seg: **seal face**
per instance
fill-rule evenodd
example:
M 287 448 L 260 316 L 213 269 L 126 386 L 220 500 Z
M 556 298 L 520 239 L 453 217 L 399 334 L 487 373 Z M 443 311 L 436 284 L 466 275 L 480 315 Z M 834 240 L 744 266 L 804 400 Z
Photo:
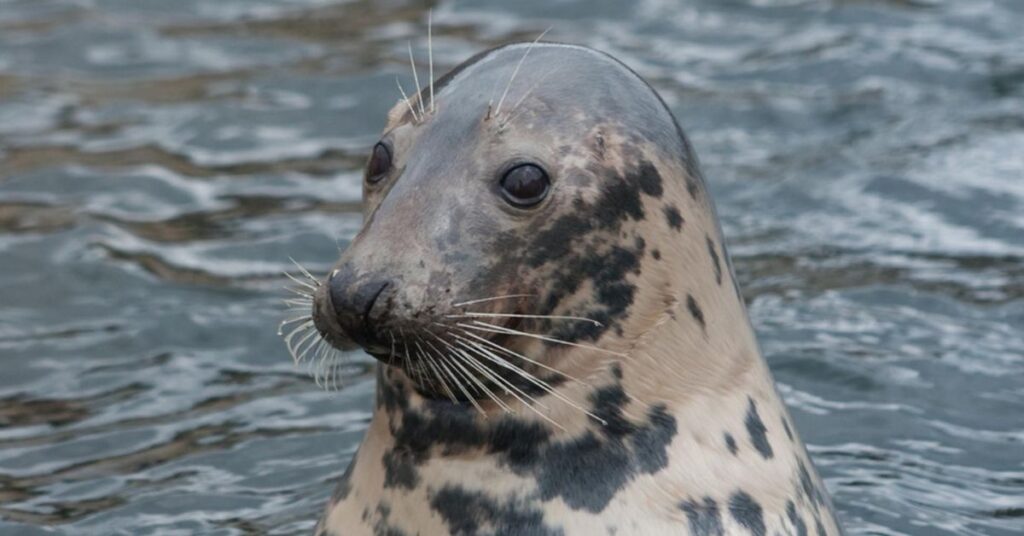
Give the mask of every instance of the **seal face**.
M 824 489 L 778 397 L 755 340 L 712 206 L 688 141 L 660 97 L 638 75 L 610 56 L 576 45 L 537 43 L 507 45 L 478 54 L 391 111 L 385 132 L 371 152 L 364 178 L 364 226 L 313 296 L 313 324 L 323 340 L 340 349 L 359 346 L 379 360 L 376 410 L 367 434 L 317 526 L 321 534 L 840 534 Z

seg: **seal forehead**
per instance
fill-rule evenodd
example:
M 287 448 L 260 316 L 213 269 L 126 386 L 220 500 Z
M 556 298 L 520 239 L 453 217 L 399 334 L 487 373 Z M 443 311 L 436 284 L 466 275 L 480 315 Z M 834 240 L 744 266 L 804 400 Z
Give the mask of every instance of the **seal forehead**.
M 435 123 L 479 124 L 492 106 L 492 112 L 504 114 L 519 106 L 536 109 L 532 123 L 535 129 L 556 132 L 574 128 L 585 129 L 594 124 L 615 122 L 636 130 L 645 140 L 672 152 L 677 152 L 682 135 L 671 114 L 654 90 L 633 71 L 609 55 L 583 47 L 556 43 L 522 43 L 496 48 L 472 58 L 439 80 L 435 86 L 439 111 Z

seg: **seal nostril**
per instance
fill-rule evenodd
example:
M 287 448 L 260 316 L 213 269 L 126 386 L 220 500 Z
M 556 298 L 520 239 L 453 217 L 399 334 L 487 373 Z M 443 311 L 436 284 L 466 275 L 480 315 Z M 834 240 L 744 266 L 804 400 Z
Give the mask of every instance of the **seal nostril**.
M 345 277 L 343 270 L 341 275 L 331 278 L 328 284 L 331 304 L 337 317 L 343 328 L 352 335 L 356 335 L 368 328 L 371 320 L 371 313 L 380 296 L 387 290 L 391 282 L 385 279 L 372 279 L 359 281 L 352 277 Z
M 362 311 L 362 315 L 364 322 L 369 323 L 369 315 L 375 304 L 377 300 L 384 291 L 388 286 L 390 282 L 384 282 L 380 284 L 380 285 L 378 290 L 374 293 L 372 298 L 367 303 L 364 310 Z

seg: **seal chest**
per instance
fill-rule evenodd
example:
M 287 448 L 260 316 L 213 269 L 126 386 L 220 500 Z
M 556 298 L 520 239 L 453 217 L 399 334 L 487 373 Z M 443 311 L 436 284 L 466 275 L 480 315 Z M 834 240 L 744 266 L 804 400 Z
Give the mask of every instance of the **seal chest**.
M 780 400 L 754 337 L 707 190 L 689 143 L 665 104 L 638 75 L 610 56 L 583 47 L 551 43 L 507 45 L 481 53 L 394 106 L 367 165 L 364 180 L 364 225 L 326 279 L 309 285 L 311 316 L 285 337 L 298 358 L 307 339 L 343 349 L 359 346 L 378 359 L 376 407 L 368 431 L 316 527 L 319 534 L 693 534 L 841 534 L 826 492 Z

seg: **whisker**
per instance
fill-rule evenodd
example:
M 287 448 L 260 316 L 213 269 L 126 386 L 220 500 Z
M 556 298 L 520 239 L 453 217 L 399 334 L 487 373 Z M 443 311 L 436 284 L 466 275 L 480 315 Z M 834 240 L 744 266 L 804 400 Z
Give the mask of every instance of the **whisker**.
M 317 342 L 310 364 L 311 370 L 312 370 L 315 383 L 318 387 L 322 388 L 320 375 L 321 369 L 320 370 L 321 357 L 324 353 L 325 346 L 319 342 Z
M 423 349 L 418 343 L 415 343 L 419 353 L 420 358 L 425 361 L 436 377 L 441 384 L 447 395 L 454 405 L 458 402 L 457 398 L 451 390 L 444 379 L 443 375 L 439 371 L 435 364 L 433 363 L 433 359 Z M 417 334 L 417 339 L 425 343 L 427 343 L 420 338 Z
M 509 349 L 466 330 L 461 330 L 465 335 L 474 339 L 484 344 L 518 358 L 553 373 L 558 374 L 571 381 L 576 382 L 589 387 L 593 387 L 593 385 L 586 381 L 575 377 L 555 368 L 517 352 Z M 452 334 L 457 338 L 461 338 L 458 334 Z
M 422 363 L 415 363 L 416 366 L 412 366 L 414 365 L 405 335 L 403 329 L 399 328 L 400 337 L 402 340 L 406 362 L 409 366 L 410 372 L 415 372 L 419 380 L 420 385 L 424 385 L 424 368 Z
M 310 350 L 318 346 L 320 341 L 319 339 L 311 339 L 308 335 L 304 338 L 290 350 L 295 365 L 299 365 L 303 361 Z
M 317 288 L 316 286 L 308 282 L 299 279 L 287 272 L 282 272 L 284 275 L 294 282 L 298 284 L 315 292 Z
M 334 352 L 327 352 L 325 357 L 327 363 L 326 368 L 327 370 L 325 374 L 325 385 L 327 390 L 337 390 L 338 386 L 337 380 L 339 367 Z
M 442 357 L 445 354 L 427 340 L 423 339 L 418 336 L 417 337 L 421 342 L 432 350 L 435 356 Z M 427 332 L 432 336 L 437 337 L 433 332 L 429 331 Z M 452 379 L 455 380 L 454 376 Z
M 527 48 L 524 54 L 520 59 L 516 66 L 502 95 L 495 109 L 495 117 L 499 116 L 502 104 L 506 97 L 511 86 L 528 54 L 532 49 L 544 36 L 551 28 L 551 26 L 542 32 Z
M 553 70 L 547 72 L 543 75 L 525 92 L 508 113 L 508 117 L 500 123 L 499 128 L 503 128 L 514 121 L 525 109 L 516 113 L 516 111 L 520 106 L 542 82 L 546 80 L 554 71 Z
M 456 357 L 456 355 L 448 354 L 441 363 L 445 361 L 449 362 L 456 371 L 461 373 L 464 378 L 467 379 L 470 386 L 475 388 L 477 392 L 486 395 L 500 406 L 504 405 L 486 385 L 473 375 L 468 373 Z M 474 396 L 470 395 L 460 381 L 457 385 L 470 402 L 480 413 L 486 417 L 487 413 L 479 404 Z M 442 338 L 431 332 L 429 333 L 441 343 L 457 354 L 460 351 Z
M 293 287 L 289 287 L 285 286 L 284 289 L 295 294 L 304 298 L 312 298 L 313 294 L 311 293 L 303 287 L 297 288 Z
M 438 363 L 441 367 L 458 387 L 462 390 L 468 400 L 473 400 L 462 385 L 462 383 L 456 375 L 452 373 L 452 371 L 444 365 L 444 353 L 440 351 L 437 347 L 430 343 L 430 341 L 421 338 L 422 342 L 427 345 L 438 359 Z M 428 331 L 429 334 L 435 338 L 439 338 L 432 331 Z M 443 374 L 441 380 L 443 383 Z
M 478 352 L 485 352 L 494 358 L 503 362 L 505 367 L 512 370 L 549 394 L 580 411 L 604 425 L 608 423 L 606 421 L 560 393 L 549 384 L 516 366 L 504 359 L 488 351 L 477 343 Z M 563 373 L 559 374 L 571 378 Z M 579 382 L 587 385 L 585 382 Z
M 279 328 L 282 328 L 287 325 L 301 320 L 312 320 L 308 313 L 301 316 L 283 320 L 279 325 Z
M 388 334 L 391 340 L 391 350 L 389 356 L 389 365 L 393 364 L 395 356 L 395 339 L 392 331 L 388 330 Z
M 432 52 L 432 10 L 428 10 L 428 56 L 430 97 L 430 108 L 432 114 L 436 109 L 434 97 L 434 78 Z
M 512 390 L 511 392 L 507 387 L 505 391 L 513 396 L 534 413 L 560 430 L 565 431 L 565 428 L 549 416 L 533 405 L 538 405 L 546 409 L 550 409 L 534 397 L 516 387 L 507 380 L 496 375 L 500 383 L 507 384 Z M 480 368 L 487 369 L 482 364 L 478 364 Z M 523 397 L 530 399 L 524 401 Z M 522 394 L 521 398 L 517 392 Z
M 322 388 L 325 390 L 331 390 L 331 385 L 330 385 L 333 360 L 333 355 L 332 348 L 325 344 L 325 348 L 319 362 L 319 371 L 323 377 Z
M 417 102 L 421 117 L 425 117 L 425 111 L 422 96 L 422 90 L 418 78 L 418 74 L 413 55 L 411 41 L 408 44 L 408 49 L 409 57 L 414 78 L 414 82 L 417 89 Z
M 512 294 L 508 295 L 496 296 L 491 297 L 471 300 L 452 304 L 453 307 L 461 307 L 469 305 L 505 299 L 525 297 L 535 297 L 535 294 Z
M 553 425 L 564 431 L 566 429 L 534 406 L 534 403 L 548 409 L 533 397 L 523 391 L 506 379 L 489 370 L 489 369 L 468 353 L 461 352 L 468 359 L 468 363 L 505 390 L 506 393 L 511 395 L 536 414 Z
M 290 346 L 290 342 L 293 337 L 302 332 L 312 327 L 313 327 L 313 320 L 309 319 L 307 322 L 302 324 L 290 331 L 288 335 L 284 337 L 285 344 Z
M 395 77 L 396 83 L 405 103 L 406 103 L 409 110 L 412 115 L 415 122 L 417 123 L 422 122 L 420 118 L 417 114 L 412 104 L 400 82 L 397 76 Z
M 450 343 L 431 331 L 426 332 L 436 339 L 442 344 L 451 350 L 456 349 Z M 451 357 L 449 353 L 442 352 L 432 345 L 430 345 L 439 355 Z M 474 385 L 470 383 L 470 388 L 474 388 L 476 392 L 481 394 L 483 393 L 479 389 L 475 389 Z M 465 395 L 469 398 L 473 398 L 468 393 Z M 430 342 L 424 341 L 428 344 Z
M 613 355 L 629 359 L 628 354 L 607 350 L 599 347 L 566 341 L 533 333 L 529 333 L 479 321 L 474 321 L 473 324 L 457 323 L 459 327 L 497 333 L 522 336 L 559 344 L 566 345 Z
M 445 368 L 451 376 L 459 389 L 479 413 L 486 418 L 487 414 L 481 405 L 476 400 L 474 396 L 470 395 L 466 388 L 456 374 L 447 367 L 446 362 L 451 362 L 454 369 L 454 357 L 450 356 L 442 356 L 438 363 Z
M 312 281 L 318 286 L 320 285 L 320 281 L 315 277 L 303 266 L 299 263 L 293 258 L 289 256 L 289 260 L 308 278 Z
M 463 340 L 458 342 L 462 347 L 468 351 L 472 351 L 491 362 L 500 367 L 511 371 L 529 381 L 544 383 L 530 374 L 512 364 L 512 363 L 475 344 L 468 343 Z M 547 405 L 536 399 L 531 396 L 531 400 L 545 409 L 549 409 Z M 505 379 L 499 377 L 502 381 L 512 386 L 512 384 Z M 529 396 L 524 391 L 524 395 Z
M 479 387 L 483 389 L 490 399 L 494 401 L 505 412 L 509 414 L 515 414 L 514 410 L 503 401 L 478 378 L 467 371 L 457 359 L 452 361 L 461 368 L 466 375 L 476 382 Z M 472 356 L 457 348 L 453 348 L 455 354 L 463 358 L 462 362 L 476 369 L 482 374 L 490 379 L 489 371 L 481 370 L 482 366 Z
M 604 326 L 599 322 L 590 318 L 562 315 L 542 315 L 520 314 L 493 313 L 481 312 L 473 312 L 469 311 L 458 315 L 447 315 L 448 318 L 468 318 L 479 317 L 508 318 L 546 319 L 553 320 L 564 320 L 588 322 L 598 327 Z

